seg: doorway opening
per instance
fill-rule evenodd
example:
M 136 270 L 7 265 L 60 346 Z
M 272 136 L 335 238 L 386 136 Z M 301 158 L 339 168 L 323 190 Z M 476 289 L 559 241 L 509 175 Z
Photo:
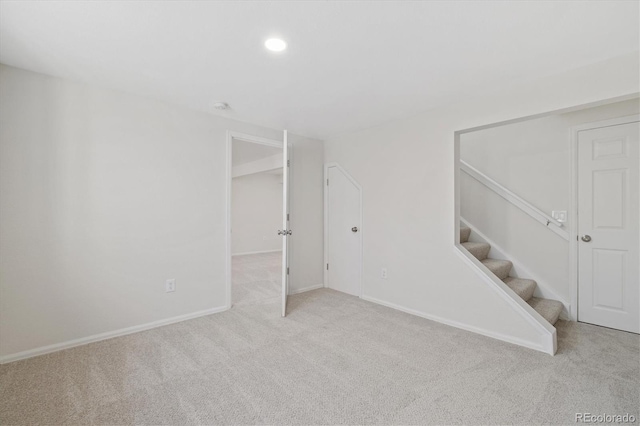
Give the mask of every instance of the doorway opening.
M 286 196 L 288 184 L 287 162 L 283 142 L 229 131 L 227 139 L 228 159 L 227 197 L 228 203 L 227 224 L 227 306 L 265 305 L 272 304 L 275 311 L 279 311 L 284 289 L 287 262 L 285 246 L 281 229 L 286 212 Z
M 640 103 L 636 94 L 591 104 L 455 132 L 455 244 L 459 251 L 500 290 L 537 321 L 553 324 L 560 318 L 640 333 L 640 268 L 638 264 L 640 235 L 638 203 L 640 179 L 638 172 L 639 153 L 638 142 Z

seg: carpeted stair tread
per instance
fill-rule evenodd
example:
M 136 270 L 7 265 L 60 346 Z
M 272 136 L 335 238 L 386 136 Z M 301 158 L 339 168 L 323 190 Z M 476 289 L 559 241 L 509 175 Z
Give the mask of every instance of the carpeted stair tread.
M 510 277 L 506 277 L 503 281 L 510 288 L 520 297 L 525 301 L 528 301 L 532 298 L 537 284 L 534 280 L 521 278 Z
M 535 310 L 552 325 L 556 323 L 563 308 L 563 304 L 560 302 L 555 300 L 532 297 L 528 302 L 531 307 Z
M 468 227 L 461 227 L 460 230 L 460 242 L 463 243 L 467 242 L 471 232 L 471 229 Z
M 465 242 L 461 244 L 466 249 L 476 258 L 481 261 L 487 258 L 489 252 L 491 247 L 488 243 L 480 242 Z
M 512 262 L 507 260 L 495 259 L 488 258 L 481 261 L 488 269 L 500 279 L 503 280 L 507 278 L 512 268 Z

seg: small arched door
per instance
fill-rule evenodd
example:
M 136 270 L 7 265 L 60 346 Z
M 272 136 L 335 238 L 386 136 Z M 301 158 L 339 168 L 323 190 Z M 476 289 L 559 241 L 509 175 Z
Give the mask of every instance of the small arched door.
M 332 289 L 357 296 L 361 296 L 362 254 L 361 191 L 361 186 L 338 165 L 326 165 L 326 196 L 325 225 L 327 226 L 325 285 Z

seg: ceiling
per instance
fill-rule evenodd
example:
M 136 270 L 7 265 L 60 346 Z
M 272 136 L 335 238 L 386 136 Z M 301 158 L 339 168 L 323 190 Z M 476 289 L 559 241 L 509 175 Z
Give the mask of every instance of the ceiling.
M 639 3 L 635 1 L 526 1 L 323 2 L 77 1 L 2 1 L 0 2 L 0 63 L 137 94 L 228 117 L 319 138 L 356 130 L 417 113 L 443 103 L 450 103 L 492 87 L 535 79 L 639 50 Z M 272 36 L 283 37 L 290 47 L 281 54 L 264 50 L 263 41 Z M 216 100 L 230 103 L 232 110 L 220 113 L 211 106 Z
M 273 147 L 265 145 L 234 139 L 232 145 L 232 166 L 242 165 L 250 162 L 273 156 L 278 154 L 282 155 L 282 148 Z

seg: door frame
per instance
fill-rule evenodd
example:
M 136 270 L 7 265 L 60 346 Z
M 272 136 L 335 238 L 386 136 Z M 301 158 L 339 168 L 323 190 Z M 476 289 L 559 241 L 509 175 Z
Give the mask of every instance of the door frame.
M 570 283 L 570 320 L 578 322 L 578 317 L 579 270 L 578 251 L 579 253 L 578 228 L 578 133 L 582 131 L 631 123 L 640 121 L 640 114 L 635 114 L 617 118 L 581 124 L 570 128 L 570 184 L 569 221 L 569 257 Z
M 329 235 L 328 212 L 328 176 L 329 168 L 335 167 L 346 176 L 349 181 L 358 189 L 359 195 L 359 227 L 359 231 L 361 235 L 360 240 L 359 252 L 360 278 L 358 285 L 359 292 L 358 297 L 362 298 L 363 294 L 363 276 L 364 272 L 363 265 L 363 240 L 364 236 L 363 213 L 363 206 L 362 187 L 345 169 L 335 162 L 324 163 L 324 179 L 323 183 L 324 191 L 324 245 L 323 284 L 324 288 L 328 288 L 328 271 L 327 267 L 329 259 Z
M 232 183 L 232 146 L 233 140 L 240 140 L 247 142 L 274 147 L 283 148 L 283 141 L 266 138 L 229 130 L 226 131 L 226 206 L 225 229 L 226 257 L 225 255 L 225 280 L 226 298 L 225 307 L 229 310 L 232 306 L 232 272 L 231 261 L 232 257 L 231 246 L 231 205 Z

